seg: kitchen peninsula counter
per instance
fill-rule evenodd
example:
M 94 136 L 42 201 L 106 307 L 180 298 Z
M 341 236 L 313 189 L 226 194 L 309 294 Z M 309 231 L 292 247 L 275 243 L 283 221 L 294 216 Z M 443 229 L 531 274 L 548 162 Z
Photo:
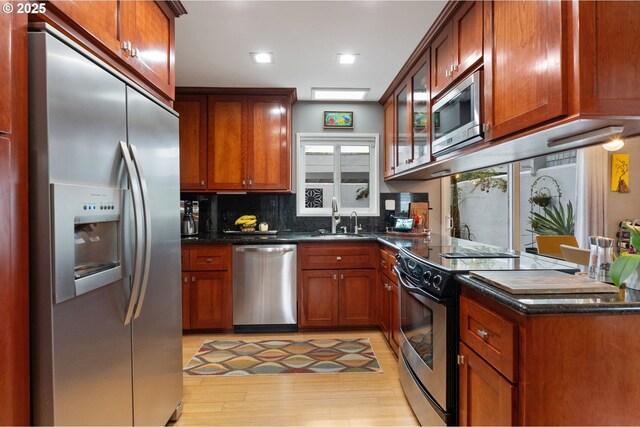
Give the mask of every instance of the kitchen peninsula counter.
M 601 314 L 640 314 L 640 291 L 629 289 L 621 289 L 617 294 L 594 293 L 572 294 L 543 294 L 515 295 L 467 275 L 458 275 L 457 277 L 462 286 L 470 289 L 484 296 L 524 315 Z

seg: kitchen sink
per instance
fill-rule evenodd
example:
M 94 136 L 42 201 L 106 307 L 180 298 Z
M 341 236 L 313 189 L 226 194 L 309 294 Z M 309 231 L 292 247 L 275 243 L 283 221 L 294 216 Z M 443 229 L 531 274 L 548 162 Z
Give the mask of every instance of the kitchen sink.
M 330 240 L 334 239 L 339 240 L 357 238 L 362 238 L 366 237 L 366 236 L 359 234 L 313 234 L 309 237 L 313 237 L 315 239 Z

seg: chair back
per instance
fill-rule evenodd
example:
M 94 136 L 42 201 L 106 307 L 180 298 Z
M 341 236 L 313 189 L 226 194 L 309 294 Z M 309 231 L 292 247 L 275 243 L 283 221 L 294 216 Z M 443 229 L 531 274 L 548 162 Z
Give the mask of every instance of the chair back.
M 574 235 L 539 235 L 535 237 L 539 254 L 557 258 L 564 259 L 560 246 L 560 245 L 565 244 L 563 245 L 578 247 L 578 243 Z
M 566 261 L 585 266 L 589 265 L 590 250 L 582 249 L 575 247 L 562 244 L 561 243 L 560 247 L 563 257 Z

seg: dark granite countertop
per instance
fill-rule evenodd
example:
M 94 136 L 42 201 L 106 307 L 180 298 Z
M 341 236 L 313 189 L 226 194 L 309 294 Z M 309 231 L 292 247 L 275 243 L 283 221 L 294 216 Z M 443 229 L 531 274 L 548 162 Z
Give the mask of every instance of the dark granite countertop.
M 223 243 L 240 244 L 301 243 L 322 242 L 332 243 L 341 242 L 366 242 L 377 241 L 396 249 L 403 247 L 408 249 L 425 247 L 430 244 L 428 238 L 421 236 L 411 236 L 410 234 L 400 236 L 396 235 L 388 235 L 385 233 L 365 233 L 357 235 L 348 234 L 326 235 L 320 235 L 310 232 L 280 232 L 276 234 L 269 234 L 263 235 L 250 233 L 244 234 L 220 234 L 200 235 L 196 237 L 188 238 L 182 238 L 182 244 L 219 244 Z
M 458 279 L 461 284 L 520 313 L 528 315 L 543 314 L 547 315 L 570 314 L 640 314 L 640 292 L 632 289 L 622 289 L 616 294 L 598 294 L 594 293 L 580 294 L 550 294 L 517 295 L 511 294 L 498 288 L 466 275 L 457 275 Z

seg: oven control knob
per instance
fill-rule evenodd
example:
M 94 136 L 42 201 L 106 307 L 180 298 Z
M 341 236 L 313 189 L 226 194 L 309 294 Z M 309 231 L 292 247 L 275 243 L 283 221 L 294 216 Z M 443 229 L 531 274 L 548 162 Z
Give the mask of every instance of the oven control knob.
M 431 279 L 432 275 L 432 272 L 430 271 L 426 271 L 423 276 L 424 281 L 425 283 L 429 283 Z
M 433 283 L 432 281 L 433 286 L 436 290 L 440 290 L 440 287 L 443 281 L 443 280 L 442 276 L 438 275 L 436 275 L 433 279 Z

